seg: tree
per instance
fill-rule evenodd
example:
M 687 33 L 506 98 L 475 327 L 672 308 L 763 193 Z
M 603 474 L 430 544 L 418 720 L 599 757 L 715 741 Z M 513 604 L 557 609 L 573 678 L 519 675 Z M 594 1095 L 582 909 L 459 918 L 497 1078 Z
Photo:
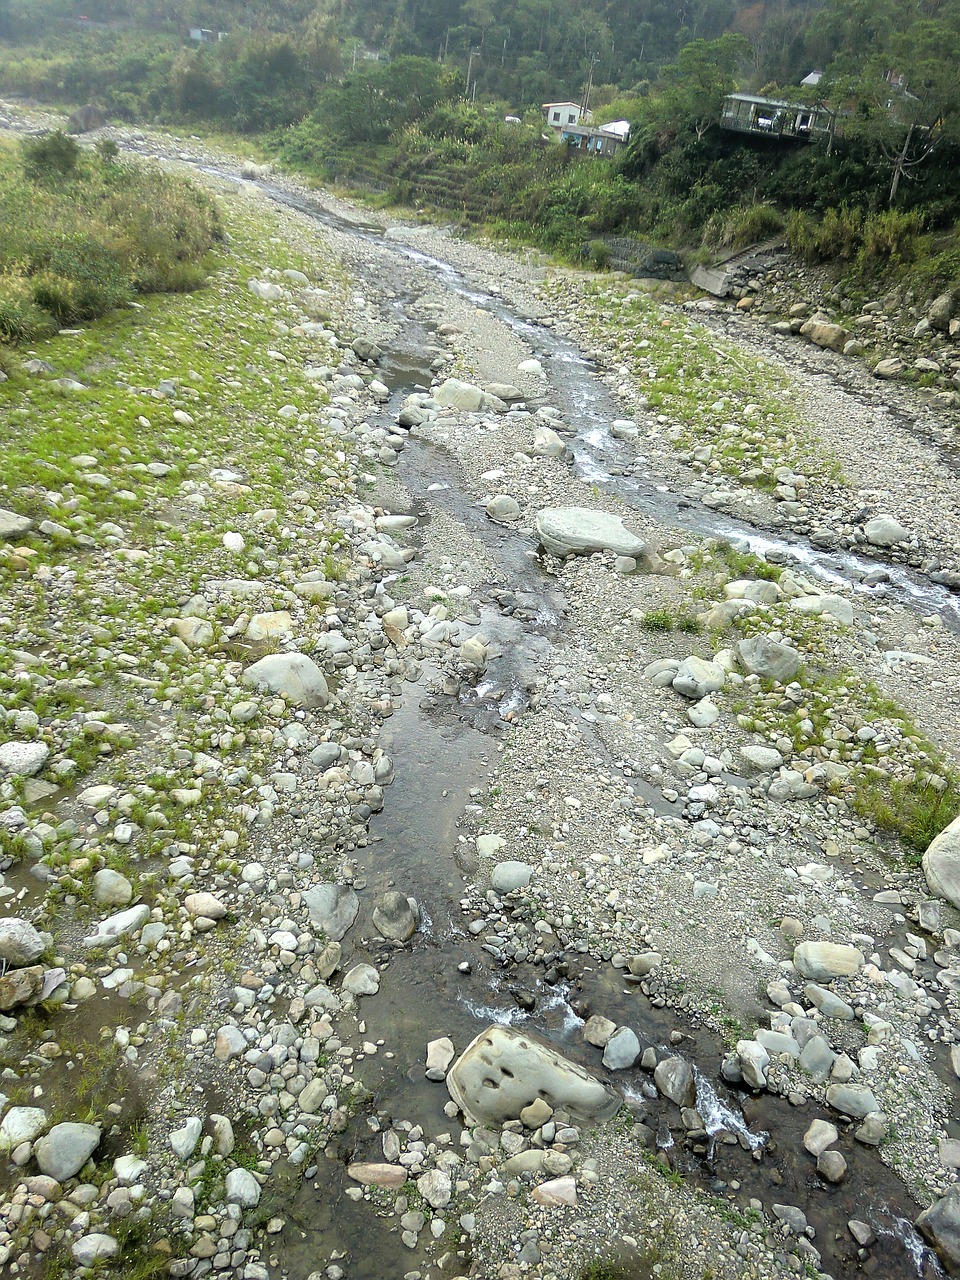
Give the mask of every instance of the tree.
M 724 97 L 734 89 L 736 72 L 750 54 L 750 43 L 741 35 L 728 33 L 714 41 L 694 40 L 682 48 L 675 63 L 662 68 L 660 83 L 662 87 L 654 100 L 656 114 L 675 125 L 690 124 L 700 142 L 709 126 L 718 122 Z

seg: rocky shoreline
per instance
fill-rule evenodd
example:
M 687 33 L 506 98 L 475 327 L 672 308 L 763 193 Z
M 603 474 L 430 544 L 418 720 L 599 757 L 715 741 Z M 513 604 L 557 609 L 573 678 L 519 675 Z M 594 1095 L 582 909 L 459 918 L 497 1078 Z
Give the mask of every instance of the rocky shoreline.
M 5 490 L 2 796 L 5 839 L 0 1140 L 10 1160 L 0 1216 L 0 1254 L 11 1275 L 84 1274 L 104 1261 L 124 1275 L 495 1277 L 675 1276 L 936 1274 L 907 1221 L 932 1202 L 923 1230 L 955 1269 L 957 997 L 960 937 L 949 868 L 934 891 L 900 837 L 878 833 L 879 795 L 949 794 L 960 748 L 960 641 L 935 593 L 918 614 L 885 589 L 883 566 L 906 563 L 931 580 L 956 568 L 960 537 L 949 460 L 917 428 L 923 409 L 881 414 L 861 390 L 809 378 L 808 358 L 707 312 L 418 226 L 357 238 L 358 215 L 324 193 L 327 222 L 212 174 L 233 240 L 207 291 L 147 308 L 154 339 L 95 353 L 97 333 L 53 340 L 1 390 L 27 423 L 46 382 L 68 375 L 79 389 L 55 392 L 72 441 L 91 404 L 123 425 L 120 441 L 38 458 L 35 483 Z M 875 558 L 874 584 L 700 534 L 623 499 L 615 483 L 651 476 L 701 508 Z M 243 167 L 200 142 L 117 132 L 118 141 L 184 171 Z M 620 452 L 606 476 L 585 467 L 579 405 L 593 393 Z M 551 335 L 569 334 L 601 362 L 566 384 Z M 294 182 L 250 174 L 310 205 Z

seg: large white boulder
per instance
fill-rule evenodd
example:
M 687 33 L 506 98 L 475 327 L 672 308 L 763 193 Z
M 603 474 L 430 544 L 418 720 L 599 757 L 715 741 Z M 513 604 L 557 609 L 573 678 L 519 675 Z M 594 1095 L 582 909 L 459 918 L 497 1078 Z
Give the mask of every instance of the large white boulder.
M 960 908 L 960 815 L 931 842 L 922 858 L 922 868 L 931 892 L 945 899 L 954 906 Z
M 297 652 L 267 655 L 243 671 L 242 682 L 246 687 L 270 691 L 287 697 L 294 705 L 310 708 L 323 708 L 329 701 L 329 691 L 322 671 L 307 655 Z
M 578 507 L 543 508 L 536 516 L 537 534 L 544 549 L 559 557 L 574 554 L 590 554 L 597 551 L 609 550 L 618 555 L 640 559 L 647 551 L 646 544 L 638 537 L 627 530 L 619 517 L 604 512 Z

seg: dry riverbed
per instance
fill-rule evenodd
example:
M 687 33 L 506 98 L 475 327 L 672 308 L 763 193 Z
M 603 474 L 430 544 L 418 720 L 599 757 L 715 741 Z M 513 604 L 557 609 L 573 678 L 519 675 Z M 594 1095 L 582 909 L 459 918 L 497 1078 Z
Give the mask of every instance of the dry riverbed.
M 364 214 L 276 179 L 192 141 L 118 132 L 121 144 L 212 185 L 232 238 L 197 295 L 159 299 L 28 352 L 0 390 L 3 408 L 0 824 L 3 834 L 1 1139 L 8 1163 L 0 1214 L 0 1256 L 10 1275 L 234 1275 L 249 1280 L 674 1277 L 937 1274 L 910 1221 L 937 1203 L 929 1230 L 948 1266 L 960 1267 L 953 1192 L 960 1151 L 955 1119 L 960 932 L 949 862 L 932 892 L 918 854 L 955 801 L 960 737 L 960 648 L 955 600 L 936 577 L 960 565 L 960 528 L 950 462 L 905 389 L 888 412 L 872 386 L 811 374 L 810 351 L 625 281 L 563 271 L 428 227 L 363 230 Z

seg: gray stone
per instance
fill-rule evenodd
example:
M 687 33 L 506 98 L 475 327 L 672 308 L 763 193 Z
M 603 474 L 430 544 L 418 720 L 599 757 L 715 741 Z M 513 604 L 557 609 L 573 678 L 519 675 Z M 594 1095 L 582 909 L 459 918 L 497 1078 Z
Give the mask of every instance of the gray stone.
M 868 521 L 864 527 L 864 533 L 868 541 L 875 546 L 885 548 L 893 546 L 910 538 L 910 532 L 890 515 L 880 515 Z
M 803 1140 L 804 1148 L 815 1157 L 819 1157 L 821 1153 L 838 1140 L 839 1133 L 835 1125 L 821 1118 L 816 1118 L 811 1123 L 804 1135 Z
M 832 1050 L 827 1040 L 822 1035 L 814 1035 L 809 1039 L 802 1049 L 799 1060 L 800 1066 L 818 1083 L 823 1083 L 829 1077 L 837 1057 L 836 1053 Z
M 84 939 L 82 944 L 86 947 L 100 946 L 136 931 L 150 918 L 150 908 L 145 904 L 139 904 L 116 914 L 99 923 L 95 934 Z
M 930 844 L 922 857 L 922 868 L 931 892 L 945 899 L 953 906 L 960 908 L 960 817 L 956 817 Z
M 723 689 L 726 679 L 726 672 L 718 663 L 691 656 L 682 661 L 672 681 L 673 689 L 684 696 L 698 701 L 707 694 Z
M 447 1037 L 443 1037 L 428 1042 L 426 1050 L 426 1078 L 438 1083 L 445 1079 L 448 1070 L 455 1057 L 455 1048 L 452 1040 Z
M 948 332 L 950 327 L 950 321 L 953 317 L 956 300 L 956 290 L 948 289 L 936 297 L 928 309 L 926 318 L 930 327 L 941 332 Z
M 98 905 L 112 907 L 122 907 L 127 905 L 133 897 L 133 888 L 129 880 L 121 874 L 109 868 L 102 868 L 94 875 L 94 897 Z
M 433 399 L 442 406 L 465 412 L 480 412 L 489 405 L 488 395 L 480 387 L 451 378 L 444 381 L 433 393 Z
M 916 1221 L 916 1226 L 920 1233 L 933 1247 L 948 1273 L 953 1276 L 960 1275 L 960 1183 L 954 1183 L 942 1197 L 920 1213 Z
M 471 1124 L 501 1125 L 506 1121 L 519 1119 L 521 1112 L 541 1096 L 554 1110 L 563 1109 L 574 1121 L 590 1123 L 610 1119 L 620 1107 L 620 1096 L 581 1067 L 568 1061 L 553 1047 L 532 1034 L 506 1026 L 491 1026 L 476 1037 L 460 1056 L 448 1073 L 446 1083 L 451 1096 Z
M 604 1048 L 616 1029 L 616 1023 L 611 1020 L 600 1015 L 592 1015 L 585 1023 L 582 1031 L 583 1039 L 588 1043 L 599 1048 Z
M 493 520 L 498 521 L 511 522 L 519 519 L 521 514 L 520 506 L 512 496 L 504 494 L 496 495 L 487 502 L 486 507 L 487 515 Z
M 801 596 L 790 601 L 790 607 L 793 611 L 806 615 L 816 615 L 832 617 L 844 626 L 852 626 L 854 621 L 854 612 L 852 603 L 844 597 L 830 594 Z
M 661 1094 L 681 1108 L 694 1106 L 696 1099 L 696 1086 L 692 1068 L 686 1060 L 678 1056 L 670 1056 L 659 1063 L 654 1071 L 654 1081 Z
M 849 1021 L 854 1019 L 855 1013 L 852 1007 L 833 992 L 814 983 L 810 983 L 804 987 L 804 994 L 807 1000 L 823 1013 L 825 1017 L 838 1020 Z
M 57 1125 L 35 1143 L 34 1153 L 41 1172 L 62 1183 L 79 1172 L 96 1149 L 101 1139 L 101 1128 L 96 1125 L 71 1122 L 65 1122 Z
M 41 957 L 45 949 L 44 942 L 32 924 L 20 917 L 8 917 L 0 921 L 0 963 L 15 968 L 31 965 Z
M 491 885 L 497 893 L 502 894 L 513 892 L 528 885 L 533 873 L 533 868 L 527 864 L 513 859 L 495 864 L 491 877 Z
M 792 680 L 799 670 L 800 656 L 797 650 L 788 645 L 774 641 L 765 636 L 757 636 L 737 641 L 734 647 L 737 656 L 744 669 L 749 673 L 784 684 Z
M 371 964 L 361 963 L 352 967 L 344 976 L 342 984 L 343 990 L 357 996 L 369 996 L 374 995 L 378 992 L 380 984 L 380 976 L 377 970 Z
M 0 507 L 0 541 L 12 541 L 21 537 L 27 533 L 33 525 L 33 521 L 29 518 Z
M 450 1175 L 441 1169 L 432 1169 L 420 1176 L 417 1180 L 417 1189 L 430 1206 L 436 1209 L 444 1208 L 450 1201 L 452 1194 L 452 1181 Z
M 235 1204 L 244 1209 L 249 1209 L 257 1206 L 261 1197 L 261 1187 L 257 1180 L 251 1172 L 243 1168 L 237 1168 L 232 1170 L 227 1174 L 225 1182 L 226 1200 L 227 1204 Z
M 39 1107 L 14 1106 L 7 1111 L 0 1126 L 0 1152 L 8 1152 L 24 1142 L 32 1142 L 46 1129 L 47 1119 L 45 1112 Z
M 751 773 L 759 773 L 772 771 L 780 768 L 784 762 L 782 754 L 774 748 L 751 744 L 740 747 L 740 756 L 747 767 L 746 772 Z
M 848 978 L 853 976 L 866 961 L 862 952 L 852 946 L 823 941 L 805 941 L 798 944 L 794 952 L 793 961 L 797 970 L 803 977 L 819 981 L 829 980 L 840 977 Z
M 419 920 L 413 901 L 397 891 L 387 891 L 379 898 L 373 913 L 372 920 L 374 926 L 384 938 L 401 943 L 408 941 L 416 932 Z
M 359 899 L 354 890 L 348 887 L 334 884 L 323 884 L 302 892 L 302 903 L 307 907 L 312 925 L 324 933 L 331 941 L 339 942 L 353 925 L 359 910 Z
M 807 1222 L 804 1212 L 795 1206 L 773 1203 L 772 1210 L 774 1217 L 785 1224 L 797 1237 L 806 1234 Z
M 115 1256 L 120 1250 L 119 1242 L 113 1237 L 104 1233 L 91 1233 L 81 1237 L 71 1245 L 71 1255 L 77 1264 L 84 1267 L 91 1267 L 95 1264 Z
M 326 706 L 330 700 L 327 684 L 321 669 L 305 654 L 295 652 L 269 655 L 254 663 L 243 672 L 241 680 L 246 687 L 270 691 L 287 697 L 293 705 L 308 708 L 321 708 Z
M 804 322 L 799 331 L 802 336 L 806 337 L 815 345 L 836 351 L 842 352 L 851 335 L 846 329 L 839 325 L 813 319 Z
M 50 754 L 49 747 L 42 742 L 10 741 L 0 745 L 0 774 L 15 777 L 33 777 L 43 769 Z
M 602 1060 L 604 1066 L 611 1070 L 618 1070 L 627 1069 L 633 1066 L 640 1055 L 640 1042 L 634 1031 L 629 1026 L 620 1026 L 610 1037 L 605 1046 Z
M 626 529 L 620 518 L 606 513 L 579 507 L 544 508 L 536 514 L 536 529 L 540 541 L 545 550 L 557 556 L 566 556 L 572 554 L 590 554 L 597 551 L 609 550 L 619 555 L 642 559 L 647 551 L 645 543 Z
M 817 1171 L 819 1175 L 832 1184 L 839 1183 L 847 1173 L 847 1163 L 840 1151 L 828 1150 L 822 1152 L 817 1159 Z
M 180 1160 L 186 1160 L 193 1154 L 200 1139 L 202 1131 L 202 1120 L 198 1117 L 189 1117 L 182 1127 L 172 1132 L 169 1136 L 169 1142 L 172 1149 Z
M 864 1086 L 852 1084 L 833 1084 L 826 1089 L 826 1100 L 829 1105 L 843 1114 L 856 1118 L 866 1117 L 869 1113 L 879 1111 L 879 1104 L 871 1091 Z
M 863 1118 L 863 1122 L 855 1131 L 856 1140 L 865 1145 L 877 1146 L 889 1136 L 890 1129 L 889 1118 L 881 1111 L 871 1111 Z
M 752 1089 L 761 1090 L 767 1086 L 767 1069 L 770 1063 L 770 1056 L 766 1048 L 756 1040 L 744 1039 L 737 1042 L 736 1051 L 742 1077 L 745 1084 Z

